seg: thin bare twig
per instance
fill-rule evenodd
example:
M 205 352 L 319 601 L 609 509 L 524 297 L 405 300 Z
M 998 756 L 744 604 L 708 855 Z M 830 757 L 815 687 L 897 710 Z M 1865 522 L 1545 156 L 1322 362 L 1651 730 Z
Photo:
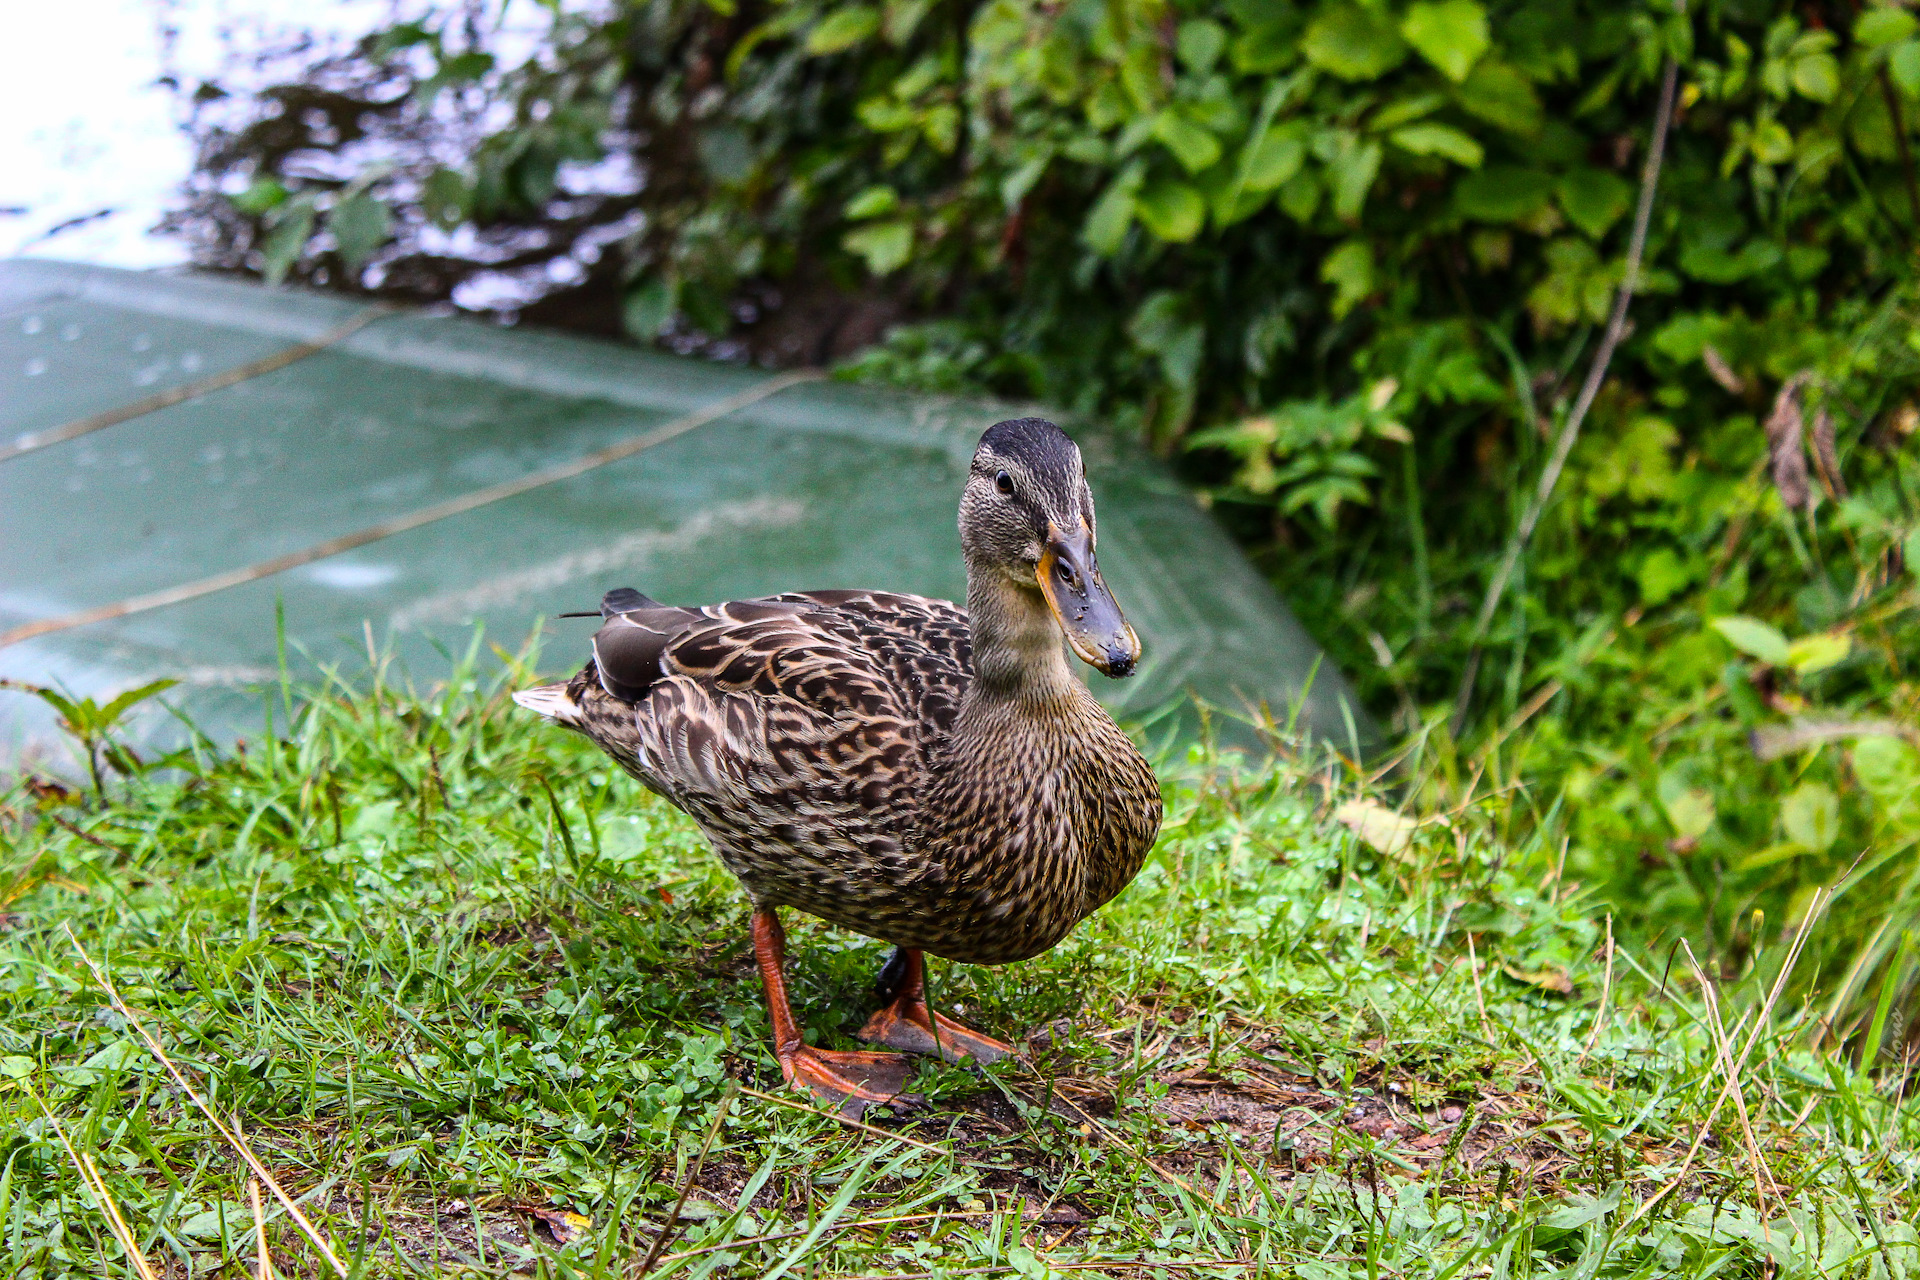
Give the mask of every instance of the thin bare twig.
M 1493 1039 L 1493 1033 L 1484 998 L 1480 975 L 1476 949 L 1471 931 L 1467 931 L 1466 937 L 1469 953 L 1470 973 L 1483 1033 L 1490 1044 Z
M 1708 1030 L 1722 1073 L 1732 1084 L 1731 1094 L 1753 1168 L 1756 1207 L 1764 1232 L 1766 1223 L 1768 1192 L 1773 1180 L 1761 1153 L 1746 1104 L 1744 1090 L 1739 1084 L 1740 1066 L 1733 1061 L 1730 1037 L 1726 1029 L 1716 988 L 1683 938 L 1682 945 L 1695 978 L 1700 984 L 1708 1015 Z
M 259 1180 L 251 1177 L 247 1183 L 251 1210 L 255 1225 L 255 1239 L 257 1255 L 256 1280 L 276 1280 L 276 1274 L 272 1266 L 265 1234 L 265 1223 L 260 1194 Z
M 896 1133 L 835 1113 L 827 1112 L 796 1101 L 740 1085 L 739 1092 L 774 1104 L 835 1121 L 844 1125 L 887 1139 L 901 1142 L 941 1155 L 954 1156 L 953 1151 L 902 1134 Z
M 832 1230 L 836 1235 L 847 1231 L 922 1222 L 996 1217 L 1007 1211 L 1003 1209 L 974 1211 L 943 1210 L 923 1213 L 875 1217 L 834 1224 Z M 722 1241 L 664 1255 L 657 1261 L 661 1266 L 712 1253 L 774 1243 L 810 1234 L 812 1227 L 800 1227 L 792 1230 Z M 1083 1224 L 1075 1223 L 1068 1229 L 1074 1229 Z
M 1815 921 L 1823 914 L 1833 895 L 1831 890 L 1821 889 L 1815 894 L 1771 988 L 1756 1017 L 1738 1058 L 1733 1063 L 1734 1071 L 1741 1069 L 1765 1030 L 1772 1010 L 1785 988 Z M 1622 1226 L 1623 1230 L 1650 1214 L 1657 1205 L 1681 1186 L 1722 1107 L 1736 1088 L 1737 1075 L 1729 1074 L 1675 1175 L 1657 1192 L 1646 1200 Z
M 734 1098 L 740 1087 L 736 1084 L 730 1087 L 719 1102 L 698 1154 L 688 1171 L 680 1191 L 667 1220 L 658 1233 L 638 1270 L 640 1277 L 650 1272 L 669 1238 L 674 1234 L 680 1216 Z
M 1625 333 L 1628 309 L 1638 284 L 1653 203 L 1672 117 L 1678 71 L 1675 61 L 1667 59 L 1623 275 L 1605 334 L 1572 410 L 1559 433 L 1552 453 L 1542 472 L 1533 499 L 1508 542 L 1502 561 L 1489 587 L 1475 626 L 1474 636 L 1455 702 L 1450 731 L 1457 737 L 1462 730 L 1473 691 L 1481 655 L 1481 647 L 1514 569 L 1551 497 L 1583 423 L 1605 379 L 1614 352 Z
M 143 1280 L 159 1280 L 158 1275 L 139 1249 L 137 1241 L 90 1156 L 75 1149 L 56 1115 L 36 1093 L 34 1098 L 53 1127 L 57 1137 L 73 1163 L 89 1193 L 96 1202 L 116 1239 L 121 1245 L 129 1263 Z
M 1596 1045 L 1604 1023 L 1609 1003 L 1614 969 L 1614 944 L 1611 913 L 1606 915 L 1606 934 L 1605 943 L 1606 953 L 1602 992 L 1594 1023 L 1576 1063 L 1584 1061 L 1591 1053 Z

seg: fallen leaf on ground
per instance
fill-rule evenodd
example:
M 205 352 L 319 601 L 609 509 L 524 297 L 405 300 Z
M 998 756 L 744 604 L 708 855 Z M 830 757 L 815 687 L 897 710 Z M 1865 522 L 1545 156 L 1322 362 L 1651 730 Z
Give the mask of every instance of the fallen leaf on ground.
M 1421 823 L 1375 801 L 1362 799 L 1345 801 L 1334 810 L 1334 818 L 1354 832 L 1364 843 L 1383 855 L 1398 856 L 1404 853 Z
M 1501 970 L 1515 980 L 1560 995 L 1570 995 L 1573 991 L 1573 985 L 1570 977 L 1564 970 L 1550 969 L 1527 971 L 1503 962 Z
M 590 1218 L 569 1210 L 532 1206 L 519 1206 L 520 1211 L 538 1220 L 546 1226 L 557 1244 L 563 1247 L 593 1227 Z

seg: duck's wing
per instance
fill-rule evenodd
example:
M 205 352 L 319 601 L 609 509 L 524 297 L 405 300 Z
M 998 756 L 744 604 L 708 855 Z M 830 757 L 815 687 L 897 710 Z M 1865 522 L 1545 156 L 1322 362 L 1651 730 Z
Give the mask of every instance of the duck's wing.
M 755 894 L 838 918 L 850 897 L 877 896 L 934 873 L 909 846 L 928 760 L 949 731 L 967 681 L 966 615 L 945 603 L 870 592 L 801 593 L 699 608 L 642 608 L 610 617 L 594 639 L 596 681 L 607 694 L 632 707 L 639 770 L 649 783 L 699 820 Z
M 847 590 L 787 593 L 770 599 L 832 610 L 858 628 L 867 647 L 889 662 L 919 724 L 943 741 L 950 730 L 971 678 L 971 632 L 967 613 L 951 602 L 908 594 Z

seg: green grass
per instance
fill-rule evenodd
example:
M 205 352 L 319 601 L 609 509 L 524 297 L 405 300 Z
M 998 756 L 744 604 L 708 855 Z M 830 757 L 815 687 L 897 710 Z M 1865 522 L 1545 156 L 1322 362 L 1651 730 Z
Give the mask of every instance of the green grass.
M 1029 1062 L 921 1072 L 928 1112 L 850 1128 L 782 1089 L 747 948 L 745 902 L 691 825 L 569 734 L 547 728 L 468 674 L 427 694 L 334 685 L 275 707 L 288 732 L 225 754 L 202 745 L 170 772 L 109 779 L 107 797 L 61 797 L 21 779 L 0 805 L 0 1269 L 10 1276 L 137 1275 L 76 1164 L 89 1158 L 155 1275 L 253 1275 L 257 1256 L 246 1166 L 108 1000 L 88 956 L 215 1113 L 237 1128 L 354 1275 L 630 1276 L 670 1221 L 653 1274 L 687 1276 L 1904 1275 L 1916 1270 L 1916 1111 L 1901 1076 L 1869 1076 L 1818 1043 L 1813 1003 L 1762 1010 L 1789 944 L 1761 948 L 1706 989 L 1685 955 L 1622 940 L 1608 965 L 1607 925 L 1560 871 L 1557 841 L 1503 842 L 1513 817 L 1497 798 L 1423 826 L 1399 853 L 1380 854 L 1330 816 L 1364 789 L 1336 760 L 1250 761 L 1194 748 L 1161 761 L 1170 817 L 1156 853 L 1134 887 L 1043 958 L 998 970 L 935 965 L 935 1000 L 999 1036 L 1033 1036 Z M 843 1046 L 868 1012 L 882 945 L 790 916 L 796 1011 L 823 1042 Z M 269 1195 L 265 1236 L 279 1275 L 333 1273 Z M 563 1247 L 531 1209 L 588 1220 Z

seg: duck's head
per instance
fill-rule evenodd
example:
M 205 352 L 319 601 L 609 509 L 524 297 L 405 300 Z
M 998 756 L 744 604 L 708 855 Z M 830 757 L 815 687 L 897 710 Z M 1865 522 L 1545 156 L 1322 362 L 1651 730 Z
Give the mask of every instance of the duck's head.
M 1096 562 L 1096 513 L 1079 448 L 1056 425 L 1036 417 L 999 422 L 985 433 L 976 450 L 960 506 L 959 526 L 970 575 L 994 575 L 1022 594 L 1039 596 L 1078 657 L 1111 678 L 1131 675 L 1141 654 L 1141 645 L 1103 581 Z

